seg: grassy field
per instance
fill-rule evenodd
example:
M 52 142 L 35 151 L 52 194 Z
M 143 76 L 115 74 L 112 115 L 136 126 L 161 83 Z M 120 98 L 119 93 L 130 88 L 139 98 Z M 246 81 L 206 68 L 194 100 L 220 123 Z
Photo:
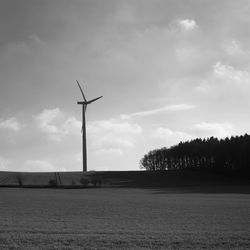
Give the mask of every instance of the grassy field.
M 250 249 L 250 194 L 190 193 L 185 193 L 175 188 L 143 188 L 139 189 L 133 188 L 103 188 L 81 189 L 38 189 L 16 188 L 0 188 L 0 249 Z

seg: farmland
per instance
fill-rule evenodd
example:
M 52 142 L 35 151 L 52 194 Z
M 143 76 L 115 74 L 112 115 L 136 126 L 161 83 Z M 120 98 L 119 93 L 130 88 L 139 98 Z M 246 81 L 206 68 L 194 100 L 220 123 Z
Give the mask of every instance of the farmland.
M 92 179 L 100 179 L 102 182 L 102 187 L 111 187 L 148 188 L 179 187 L 177 188 L 183 187 L 185 192 L 188 189 L 195 189 L 199 192 L 204 189 L 204 188 L 210 192 L 233 192 L 250 193 L 250 179 L 235 178 L 221 175 L 204 171 L 187 171 L 183 170 L 179 171 L 173 170 L 167 171 L 106 171 L 89 172 L 84 174 L 81 172 L 59 172 L 55 173 L 51 172 L 8 172 L 0 171 L 0 187 L 16 187 L 20 186 L 20 179 L 23 187 L 48 187 L 50 180 L 58 179 L 58 187 L 78 188 L 83 186 L 80 182 L 81 177 Z M 214 188 L 218 186 L 218 190 Z
M 0 249 L 202 249 L 245 249 L 250 248 L 250 194 L 234 193 L 188 192 L 175 187 L 169 188 L 107 188 L 65 189 L 0 188 Z

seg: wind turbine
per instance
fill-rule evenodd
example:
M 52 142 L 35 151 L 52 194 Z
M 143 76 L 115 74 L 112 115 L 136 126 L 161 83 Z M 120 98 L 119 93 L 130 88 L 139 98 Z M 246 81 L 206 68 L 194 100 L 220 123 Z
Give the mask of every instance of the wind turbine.
M 83 99 L 83 101 L 79 101 L 76 103 L 82 105 L 82 148 L 83 166 L 83 172 L 86 172 L 87 170 L 87 153 L 86 136 L 86 123 L 85 114 L 87 107 L 87 105 L 92 103 L 103 97 L 103 96 L 98 97 L 93 99 L 89 101 L 86 100 L 85 96 L 81 87 L 78 81 L 76 80 L 77 83 L 81 92 Z

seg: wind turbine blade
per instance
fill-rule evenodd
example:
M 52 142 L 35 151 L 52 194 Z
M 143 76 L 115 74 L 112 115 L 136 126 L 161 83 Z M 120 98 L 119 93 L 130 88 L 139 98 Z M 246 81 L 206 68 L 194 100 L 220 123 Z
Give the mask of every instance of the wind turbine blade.
M 87 101 L 84 94 L 82 89 L 78 81 L 76 80 L 77 83 L 82 94 L 84 101 L 87 102 Z
M 95 98 L 87 102 L 87 104 L 89 104 L 93 102 L 98 100 L 99 99 L 103 97 L 104 96 L 100 96 L 100 97 Z

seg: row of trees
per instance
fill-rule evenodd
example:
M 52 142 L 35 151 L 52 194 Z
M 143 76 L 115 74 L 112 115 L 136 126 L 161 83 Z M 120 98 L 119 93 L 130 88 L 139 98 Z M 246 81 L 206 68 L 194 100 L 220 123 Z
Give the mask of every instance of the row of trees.
M 141 168 L 152 171 L 161 170 L 195 169 L 204 169 L 220 171 L 225 171 L 234 170 L 243 173 L 247 172 L 250 173 L 250 135 L 246 134 L 243 136 L 232 136 L 231 138 L 219 139 L 213 137 L 205 139 L 197 139 L 185 142 L 181 142 L 177 145 L 167 148 L 165 147 L 160 149 L 152 150 L 141 159 L 140 164 Z

